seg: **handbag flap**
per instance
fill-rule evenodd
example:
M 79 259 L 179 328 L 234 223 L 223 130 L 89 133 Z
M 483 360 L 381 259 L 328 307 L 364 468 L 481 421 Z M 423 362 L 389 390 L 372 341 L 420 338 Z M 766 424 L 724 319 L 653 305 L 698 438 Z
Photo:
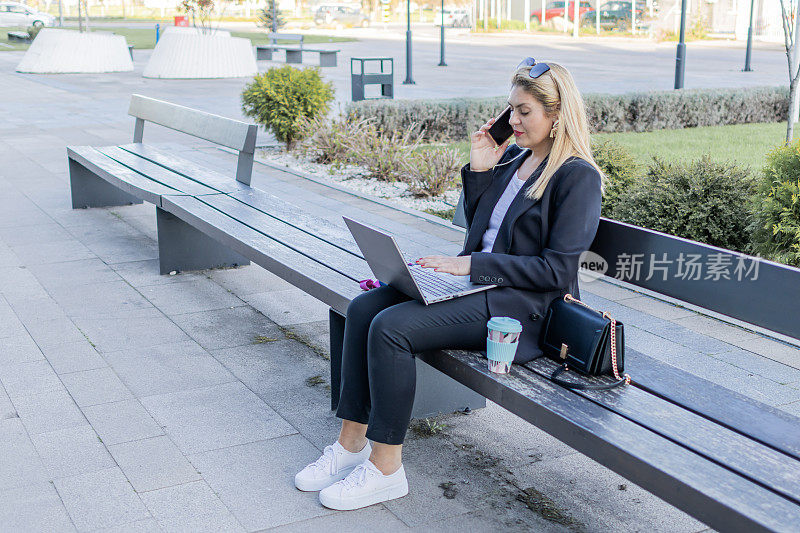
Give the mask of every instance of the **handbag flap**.
M 541 342 L 543 353 L 559 362 L 565 362 L 576 370 L 586 373 L 594 372 L 597 364 L 595 355 L 602 344 L 604 337 L 608 332 L 610 321 L 598 313 L 581 305 L 569 303 L 560 298 L 553 301 L 548 309 Z M 561 359 L 562 344 L 566 346 L 566 359 Z

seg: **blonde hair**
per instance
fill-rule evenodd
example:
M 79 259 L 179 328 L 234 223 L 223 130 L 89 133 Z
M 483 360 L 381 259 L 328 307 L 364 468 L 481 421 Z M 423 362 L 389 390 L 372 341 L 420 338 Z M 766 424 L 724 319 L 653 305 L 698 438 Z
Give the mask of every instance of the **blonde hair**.
M 559 64 L 548 62 L 550 70 L 536 78 L 531 78 L 529 72 L 532 67 L 526 66 L 519 68 L 512 77 L 512 86 L 521 88 L 541 103 L 548 116 L 556 115 L 558 122 L 554 140 L 547 163 L 541 175 L 526 191 L 526 197 L 535 201 L 541 198 L 551 178 L 564 162 L 571 157 L 579 157 L 593 166 L 601 175 L 601 186 L 604 190 L 607 178 L 597 164 L 592 155 L 587 117 L 583 100 L 569 71 Z

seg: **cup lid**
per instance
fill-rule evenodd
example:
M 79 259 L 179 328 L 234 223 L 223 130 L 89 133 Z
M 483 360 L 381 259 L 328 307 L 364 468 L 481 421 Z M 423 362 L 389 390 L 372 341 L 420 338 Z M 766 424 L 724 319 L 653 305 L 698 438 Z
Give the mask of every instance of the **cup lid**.
M 522 325 L 518 320 L 508 317 L 492 317 L 487 324 L 487 328 L 504 333 L 520 333 L 522 330 Z

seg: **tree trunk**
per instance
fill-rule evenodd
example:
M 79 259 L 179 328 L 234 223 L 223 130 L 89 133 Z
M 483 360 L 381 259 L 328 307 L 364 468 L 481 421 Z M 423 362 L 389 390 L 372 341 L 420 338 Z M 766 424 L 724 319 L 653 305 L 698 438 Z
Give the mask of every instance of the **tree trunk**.
M 800 86 L 798 83 L 798 78 L 796 75 L 790 83 L 789 90 L 789 111 L 787 119 L 787 130 L 785 142 L 786 144 L 790 144 L 793 139 L 793 131 L 797 118 L 793 111 L 798 107 L 798 89 Z

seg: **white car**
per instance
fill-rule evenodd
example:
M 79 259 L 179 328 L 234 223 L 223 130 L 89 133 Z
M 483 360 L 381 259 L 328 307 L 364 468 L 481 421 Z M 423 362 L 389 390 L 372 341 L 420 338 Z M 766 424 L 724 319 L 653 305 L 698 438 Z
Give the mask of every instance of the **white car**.
M 470 27 L 470 13 L 464 9 L 444 9 L 444 27 L 463 27 L 465 28 Z M 435 11 L 434 20 L 434 26 L 442 26 L 442 13 L 441 8 Z
M 24 4 L 13 2 L 2 2 L 0 5 L 0 26 L 5 27 L 32 27 L 53 26 L 55 23 L 55 17 L 46 13 L 40 12 Z

